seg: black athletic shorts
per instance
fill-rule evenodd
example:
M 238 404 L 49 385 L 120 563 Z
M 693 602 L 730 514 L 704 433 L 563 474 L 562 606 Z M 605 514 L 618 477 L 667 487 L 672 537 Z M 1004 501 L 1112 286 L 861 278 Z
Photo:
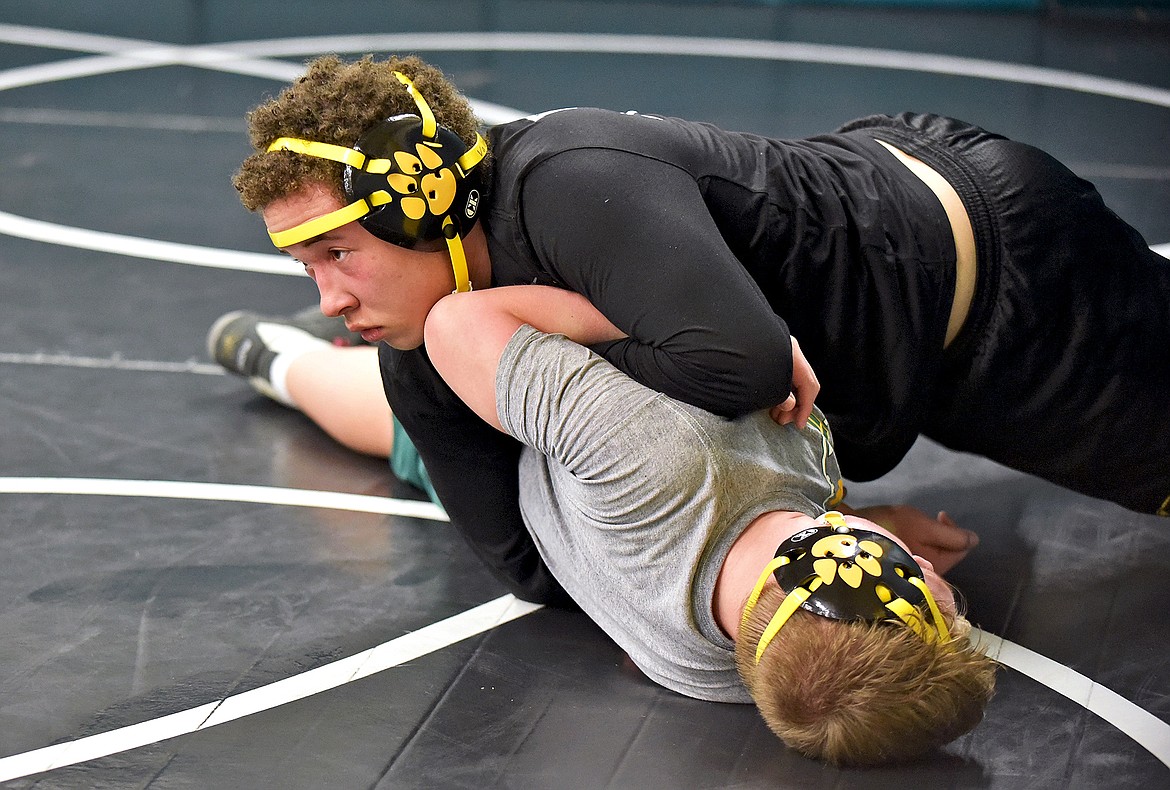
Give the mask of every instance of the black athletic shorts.
M 1094 187 L 1041 150 L 952 119 L 911 114 L 857 120 L 849 128 L 864 128 L 933 166 L 956 188 L 971 218 L 976 235 L 978 274 L 972 308 L 961 333 L 947 350 L 924 434 L 951 448 L 976 453 L 1075 490 L 1112 501 L 1139 512 L 1168 514 L 1170 489 L 1170 261 L 1153 252 L 1139 233 L 1110 210 Z

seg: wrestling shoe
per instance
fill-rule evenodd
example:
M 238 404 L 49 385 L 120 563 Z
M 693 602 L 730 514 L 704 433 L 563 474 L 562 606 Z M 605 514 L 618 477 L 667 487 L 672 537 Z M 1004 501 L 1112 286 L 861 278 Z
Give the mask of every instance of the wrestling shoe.
M 330 345 L 337 334 L 337 325 L 326 327 L 321 321 L 307 328 L 293 323 L 291 320 L 264 316 L 246 311 L 235 311 L 220 317 L 209 330 L 206 341 L 209 356 L 229 372 L 246 378 L 256 391 L 287 405 L 292 405 L 287 395 L 272 384 L 272 364 L 281 353 L 301 353 Z M 341 324 L 342 336 L 348 335 Z

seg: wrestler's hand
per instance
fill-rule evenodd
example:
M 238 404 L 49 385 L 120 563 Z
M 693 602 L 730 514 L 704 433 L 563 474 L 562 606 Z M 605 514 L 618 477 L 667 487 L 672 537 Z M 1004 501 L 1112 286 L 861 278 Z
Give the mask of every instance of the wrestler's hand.
M 959 563 L 980 542 L 976 533 L 959 527 L 945 512 L 940 512 L 935 519 L 917 508 L 906 505 L 880 505 L 853 510 L 853 514 L 863 517 L 891 531 L 909 547 L 912 553 L 929 560 L 938 574 L 944 574 Z
M 795 424 L 799 429 L 803 429 L 806 425 L 813 408 L 815 399 L 820 389 L 819 382 L 811 366 L 803 354 L 795 337 L 791 337 L 793 366 L 792 379 L 792 391 L 787 399 L 769 410 L 770 417 L 779 425 Z

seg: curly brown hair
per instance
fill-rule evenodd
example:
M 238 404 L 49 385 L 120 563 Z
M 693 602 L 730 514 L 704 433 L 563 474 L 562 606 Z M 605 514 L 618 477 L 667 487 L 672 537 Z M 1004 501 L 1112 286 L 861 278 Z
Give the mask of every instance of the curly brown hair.
M 351 147 L 367 130 L 386 118 L 400 114 L 418 112 L 414 101 L 392 72 L 399 71 L 411 79 L 432 110 L 438 123 L 454 132 L 471 147 L 475 142 L 479 124 L 469 103 L 439 69 L 414 56 L 375 61 L 371 55 L 347 64 L 335 55 L 326 55 L 309 62 L 306 73 L 274 98 L 254 108 L 247 116 L 251 145 L 257 150 L 244 161 L 232 180 L 246 208 L 254 212 L 311 184 L 323 184 L 342 200 L 342 164 L 286 151 L 266 153 L 268 146 L 279 137 L 286 136 Z M 477 167 L 487 169 L 487 159 Z
M 836 621 L 798 609 L 755 664 L 755 651 L 759 639 L 785 594 L 776 586 L 768 586 L 742 627 L 736 642 L 736 663 L 740 674 L 769 727 L 790 747 L 804 754 L 837 765 L 861 767 L 899 762 L 921 757 L 965 733 L 978 724 L 994 689 L 996 663 L 967 638 L 972 627 L 964 617 L 946 615 L 953 640 L 947 644 L 926 642 L 908 627 Z

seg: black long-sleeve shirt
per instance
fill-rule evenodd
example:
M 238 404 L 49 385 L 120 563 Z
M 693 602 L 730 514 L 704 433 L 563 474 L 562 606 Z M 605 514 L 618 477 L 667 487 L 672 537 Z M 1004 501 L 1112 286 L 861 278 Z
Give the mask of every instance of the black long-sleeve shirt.
M 729 417 L 772 406 L 788 397 L 792 370 L 790 332 L 797 337 L 822 384 L 818 404 L 831 419 L 842 469 L 849 479 L 872 479 L 893 467 L 918 436 L 921 404 L 941 355 L 954 285 L 954 245 L 946 215 L 934 194 L 864 130 L 800 140 L 775 140 L 676 119 L 573 108 L 497 127 L 488 135 L 495 159 L 483 222 L 491 254 L 493 285 L 546 284 L 581 292 L 629 337 L 594 349 L 632 377 L 673 397 Z M 517 500 L 518 443 L 484 424 L 441 381 L 421 349 L 405 352 L 382 347 L 383 376 L 390 405 L 415 443 L 450 519 L 489 567 L 520 597 L 562 604 L 564 595 L 542 564 L 522 522 Z

